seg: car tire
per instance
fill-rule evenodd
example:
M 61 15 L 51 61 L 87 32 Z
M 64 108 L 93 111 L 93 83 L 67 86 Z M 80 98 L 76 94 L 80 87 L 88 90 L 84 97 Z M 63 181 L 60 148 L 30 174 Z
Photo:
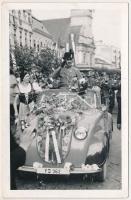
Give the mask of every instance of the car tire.
M 95 178 L 95 181 L 102 182 L 104 182 L 107 176 L 107 161 L 106 161 L 102 168 L 102 171 L 97 174 L 96 174 L 94 178 Z

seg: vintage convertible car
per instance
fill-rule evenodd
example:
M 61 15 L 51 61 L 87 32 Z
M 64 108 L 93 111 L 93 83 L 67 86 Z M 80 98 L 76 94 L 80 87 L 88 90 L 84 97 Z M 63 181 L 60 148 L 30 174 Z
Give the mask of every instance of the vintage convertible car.
M 106 173 L 107 161 L 109 153 L 110 142 L 112 131 L 112 116 L 107 111 L 101 104 L 99 93 L 95 90 L 90 89 L 86 91 L 84 95 L 81 96 L 76 93 L 54 89 L 42 92 L 37 101 L 37 105 L 34 111 L 28 118 L 26 123 L 30 123 L 32 119 L 36 124 L 36 129 L 35 127 L 36 136 L 33 142 L 29 148 L 27 152 L 25 165 L 19 168 L 20 171 L 34 172 L 38 174 L 62 175 L 79 174 L 95 174 L 98 181 L 104 181 L 106 177 Z

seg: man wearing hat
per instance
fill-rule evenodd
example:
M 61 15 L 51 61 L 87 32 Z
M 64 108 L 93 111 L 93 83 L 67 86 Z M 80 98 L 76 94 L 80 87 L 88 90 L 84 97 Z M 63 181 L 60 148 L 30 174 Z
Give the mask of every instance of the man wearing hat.
M 76 81 L 73 81 L 77 79 L 79 81 L 80 78 L 81 80 L 82 76 L 79 70 L 74 66 L 73 65 L 74 54 L 73 53 L 71 49 L 70 51 L 65 53 L 64 55 L 62 64 L 60 68 L 56 70 L 58 71 L 57 72 L 58 72 L 59 72 L 59 74 L 61 81 L 61 86 L 63 87 L 70 88 L 72 84 L 73 83 Z M 56 77 L 56 72 L 52 76 L 53 78 L 55 74 Z M 57 75 L 58 77 L 58 73 L 57 73 Z

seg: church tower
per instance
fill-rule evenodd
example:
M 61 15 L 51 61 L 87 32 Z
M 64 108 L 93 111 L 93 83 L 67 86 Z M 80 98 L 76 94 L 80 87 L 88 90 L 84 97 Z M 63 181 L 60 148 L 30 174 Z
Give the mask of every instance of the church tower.
M 77 37 L 76 46 L 76 64 L 85 66 L 92 67 L 94 66 L 94 54 L 95 48 L 93 35 L 92 30 L 92 26 L 93 14 L 92 16 L 93 10 L 85 9 L 86 10 L 74 9 L 76 10 L 71 10 L 71 17 L 70 26 L 72 30 L 78 30 L 79 28 L 79 34 L 78 31 L 74 34 L 78 34 L 77 36 L 75 35 Z

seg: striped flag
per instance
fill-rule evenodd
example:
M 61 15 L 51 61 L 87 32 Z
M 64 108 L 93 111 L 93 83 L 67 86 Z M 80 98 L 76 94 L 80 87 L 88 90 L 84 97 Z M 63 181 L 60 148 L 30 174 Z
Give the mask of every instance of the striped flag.
M 76 63 L 76 51 L 75 40 L 74 36 L 75 37 L 73 33 L 70 33 L 70 38 L 69 36 L 71 47 L 72 51 L 73 49 L 74 57 L 74 63 Z
M 16 60 L 13 52 L 11 52 L 12 61 L 13 63 L 13 67 L 16 67 Z
M 49 134 L 51 134 L 52 136 L 54 148 L 56 156 L 57 162 L 57 163 L 61 163 L 61 159 L 59 150 L 57 141 L 56 136 L 56 132 L 53 130 L 49 133 L 49 130 L 47 130 L 46 138 L 45 147 L 45 161 L 48 162 L 50 161 L 49 156 L 49 151 L 50 139 Z

